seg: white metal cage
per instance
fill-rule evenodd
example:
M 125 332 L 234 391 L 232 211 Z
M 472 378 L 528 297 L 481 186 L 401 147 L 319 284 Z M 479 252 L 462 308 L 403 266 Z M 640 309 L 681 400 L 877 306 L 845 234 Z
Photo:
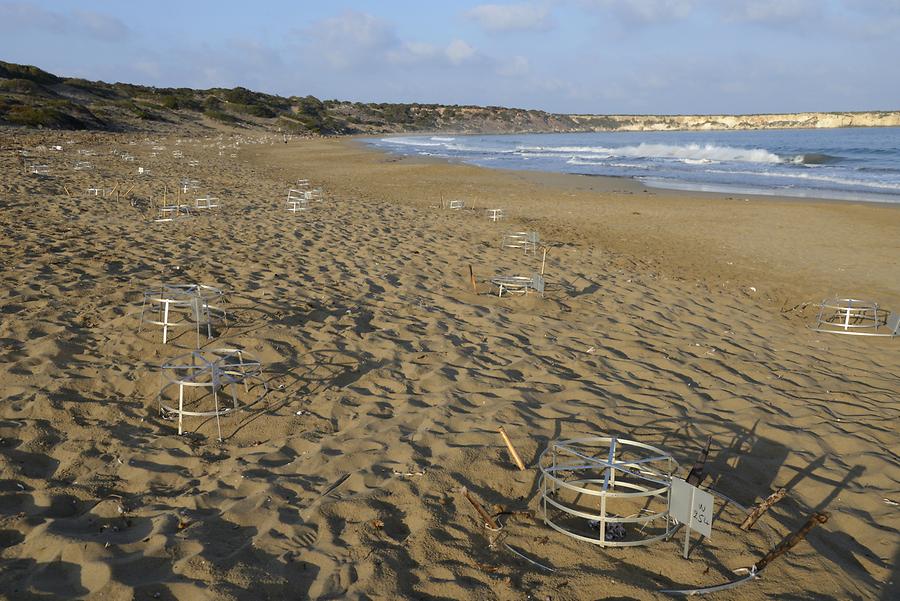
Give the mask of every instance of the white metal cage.
M 862 336 L 891 337 L 900 336 L 900 313 L 894 313 L 882 308 L 874 301 L 846 298 L 825 299 L 819 306 L 815 324 L 811 327 L 815 332 Z
M 267 391 L 267 385 L 261 377 L 262 371 L 261 364 L 240 349 L 222 348 L 209 350 L 196 350 L 161 365 L 161 384 L 158 400 L 161 416 L 165 419 L 177 418 L 179 436 L 183 431 L 184 416 L 205 417 L 215 417 L 219 439 L 222 440 L 220 417 L 261 400 Z
M 200 330 L 205 328 L 208 340 L 213 338 L 214 332 L 213 327 L 219 324 L 224 324 L 227 318 L 225 310 L 216 304 L 220 302 L 224 295 L 223 291 L 215 287 L 199 284 L 165 284 L 159 289 L 148 290 L 143 293 L 139 330 L 141 331 L 145 323 L 160 326 L 162 330 L 162 343 L 166 344 L 169 339 L 169 331 L 191 327 L 196 331 L 196 348 L 200 347 Z
M 304 190 L 294 189 L 290 189 L 287 196 L 286 205 L 287 210 L 291 212 L 299 212 L 309 210 L 309 201 L 308 192 Z
M 531 231 L 532 232 L 511 232 L 504 235 L 501 239 L 501 248 L 507 248 L 523 250 L 525 254 L 536 254 L 540 241 L 539 233 Z
M 492 291 L 496 291 L 499 298 L 505 295 L 525 295 L 533 292 L 537 292 L 543 296 L 545 288 L 545 281 L 543 275 L 534 272 L 531 277 L 504 275 L 495 277 L 491 279 L 491 283 Z
M 545 523 L 552 528 L 575 539 L 605 547 L 627 547 L 644 545 L 667 538 L 675 532 L 676 524 L 669 517 L 669 509 L 672 477 L 679 466 L 671 455 L 653 446 L 616 437 L 586 437 L 552 442 L 539 458 L 541 477 L 541 507 Z

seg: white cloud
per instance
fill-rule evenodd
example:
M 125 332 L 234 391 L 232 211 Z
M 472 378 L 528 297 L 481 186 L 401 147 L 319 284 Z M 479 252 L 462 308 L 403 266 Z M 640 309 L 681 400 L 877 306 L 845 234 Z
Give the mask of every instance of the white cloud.
M 382 58 L 391 50 L 400 44 L 390 24 L 374 16 L 356 11 L 348 10 L 340 15 L 319 21 L 310 28 L 308 33 L 315 42 L 315 48 L 334 68 L 350 68 Z
M 82 31 L 88 35 L 97 39 L 112 40 L 120 40 L 125 38 L 129 33 L 129 29 L 123 22 L 116 18 L 111 16 L 91 11 L 76 10 L 72 14 L 74 27 L 78 30 Z
M 467 12 L 463 15 L 488 31 L 544 31 L 550 29 L 552 25 L 550 19 L 549 10 L 545 7 L 538 6 L 531 4 L 486 4 L 477 6 Z
M 31 30 L 42 31 L 59 35 L 82 35 L 102 41 L 119 41 L 128 36 L 130 30 L 122 21 L 114 17 L 92 11 L 78 10 L 68 13 L 49 10 L 23 2 L 0 2 L 0 30 L 13 31 Z
M 414 42 L 406 42 L 399 46 L 388 51 L 386 57 L 389 62 L 399 64 L 412 64 L 434 60 L 440 53 L 439 48 L 431 44 L 412 41 Z
M 463 40 L 455 39 L 445 48 L 444 53 L 451 64 L 458 65 L 471 59 L 475 56 L 475 49 Z
M 306 47 L 307 60 L 323 59 L 332 67 L 340 70 L 357 71 L 364 69 L 370 72 L 387 65 L 409 65 L 429 63 L 436 64 L 440 63 L 457 66 L 472 60 L 477 54 L 476 50 L 464 40 L 454 39 L 444 47 L 426 42 L 401 40 L 390 23 L 371 15 L 355 11 L 346 11 L 340 15 L 317 22 L 307 32 L 311 41 Z
M 699 0 L 582 0 L 582 4 L 589 7 L 603 9 L 609 11 L 622 21 L 632 24 L 647 24 L 680 20 L 687 18 L 697 5 Z
M 780 25 L 796 25 L 798 19 L 807 22 L 820 18 L 824 4 L 819 0 L 732 0 L 722 4 L 726 20 L 736 22 L 750 22 Z
M 500 75 L 505 77 L 518 78 L 528 75 L 531 69 L 530 64 L 527 58 L 523 56 L 515 56 L 504 62 L 499 62 L 495 71 Z

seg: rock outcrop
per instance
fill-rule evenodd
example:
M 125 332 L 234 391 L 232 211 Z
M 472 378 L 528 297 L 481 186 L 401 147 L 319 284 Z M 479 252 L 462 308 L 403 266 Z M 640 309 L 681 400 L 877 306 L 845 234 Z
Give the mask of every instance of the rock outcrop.
M 900 127 L 900 111 L 872 111 L 870 112 L 819 112 L 743 115 L 569 115 L 577 129 L 591 131 L 659 131 L 682 130 L 745 130 L 768 129 L 806 128 L 879 127 Z

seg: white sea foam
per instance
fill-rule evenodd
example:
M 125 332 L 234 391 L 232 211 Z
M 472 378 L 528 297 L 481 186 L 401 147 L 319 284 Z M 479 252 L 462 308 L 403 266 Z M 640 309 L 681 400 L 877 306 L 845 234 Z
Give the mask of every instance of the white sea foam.
M 392 146 L 395 152 L 410 154 L 434 153 L 438 156 L 480 164 L 513 168 L 573 171 L 603 175 L 635 176 L 644 181 L 647 176 L 666 183 L 659 185 L 689 189 L 753 190 L 802 195 L 855 199 L 865 194 L 894 203 L 900 194 L 900 155 L 892 144 L 872 134 L 877 142 L 871 149 L 859 148 L 857 140 L 844 140 L 840 131 L 814 134 L 823 139 L 812 143 L 803 136 L 783 133 L 747 134 L 673 134 L 669 136 L 650 134 L 646 136 L 585 134 L 543 136 L 401 136 L 383 139 L 383 146 Z
M 726 146 L 692 144 L 680 145 L 642 143 L 637 145 L 612 148 L 597 146 L 519 146 L 516 150 L 523 151 L 583 155 L 587 157 L 595 155 L 635 158 L 660 159 L 676 159 L 684 161 L 730 162 L 779 163 L 783 162 L 779 156 L 767 150 L 759 148 L 748 149 Z
M 431 142 L 420 139 L 410 138 L 384 138 L 380 141 L 390 144 L 394 144 L 408 146 L 433 147 L 439 147 L 444 145 L 440 143 Z
M 742 174 L 753 175 L 764 178 L 794 179 L 809 182 L 820 182 L 845 186 L 850 187 L 856 187 L 868 189 L 891 190 L 900 190 L 900 183 L 883 182 L 834 176 L 822 175 L 814 173 L 804 172 L 799 173 L 789 172 L 784 173 L 767 171 L 759 172 L 724 171 L 710 171 L 713 172 L 727 174 Z

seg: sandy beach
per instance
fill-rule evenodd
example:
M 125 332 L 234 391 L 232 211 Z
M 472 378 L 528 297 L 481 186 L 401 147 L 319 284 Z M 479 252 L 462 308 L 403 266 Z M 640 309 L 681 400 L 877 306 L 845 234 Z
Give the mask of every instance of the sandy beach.
M 829 521 L 753 581 L 712 599 L 895 599 L 900 593 L 900 392 L 900 340 L 819 334 L 809 329 L 818 301 L 831 296 L 867 298 L 900 312 L 900 208 L 867 204 L 661 191 L 630 180 L 504 171 L 384 155 L 353 139 L 291 140 L 223 130 L 222 135 L 47 133 L 3 133 L 0 165 L 0 599 L 30 599 L 661 599 L 660 589 L 708 586 L 734 579 L 733 569 L 750 566 L 815 511 L 830 512 Z M 713 437 L 704 485 L 748 507 L 782 487 L 788 494 L 747 534 L 735 528 L 744 516 L 733 507 L 721 508 L 713 536 L 681 559 L 681 536 L 643 548 L 601 549 L 552 531 L 540 520 L 538 457 L 553 439 L 617 435 L 667 450 L 685 477 L 708 437 Z M 160 365 L 194 348 L 193 331 L 163 345 L 159 329 L 139 327 L 143 292 L 166 283 L 201 283 L 223 289 L 228 319 L 203 346 L 241 348 L 261 362 L 267 394 L 221 420 L 222 442 L 214 418 L 185 417 L 185 435 L 159 413 Z M 499 248 L 502 233 L 534 229 L 546 247 L 547 294 L 497 298 L 487 282 L 496 273 L 532 274 L 542 259 Z M 155 224 L 155 205 L 172 197 L 182 177 L 199 181 L 196 193 L 219 197 L 221 208 L 187 219 Z M 285 211 L 285 193 L 301 177 L 323 190 L 323 200 L 300 214 Z M 501 533 L 488 532 L 463 492 L 467 490 L 492 513 L 503 513 Z M 503 425 L 528 468 L 519 472 L 496 429 Z M 509 218 L 497 224 L 484 218 L 485 208 L 504 208 Z M 48 165 L 44 176 L 26 173 L 22 161 Z M 466 201 L 463 212 L 440 208 L 454 198 Z

